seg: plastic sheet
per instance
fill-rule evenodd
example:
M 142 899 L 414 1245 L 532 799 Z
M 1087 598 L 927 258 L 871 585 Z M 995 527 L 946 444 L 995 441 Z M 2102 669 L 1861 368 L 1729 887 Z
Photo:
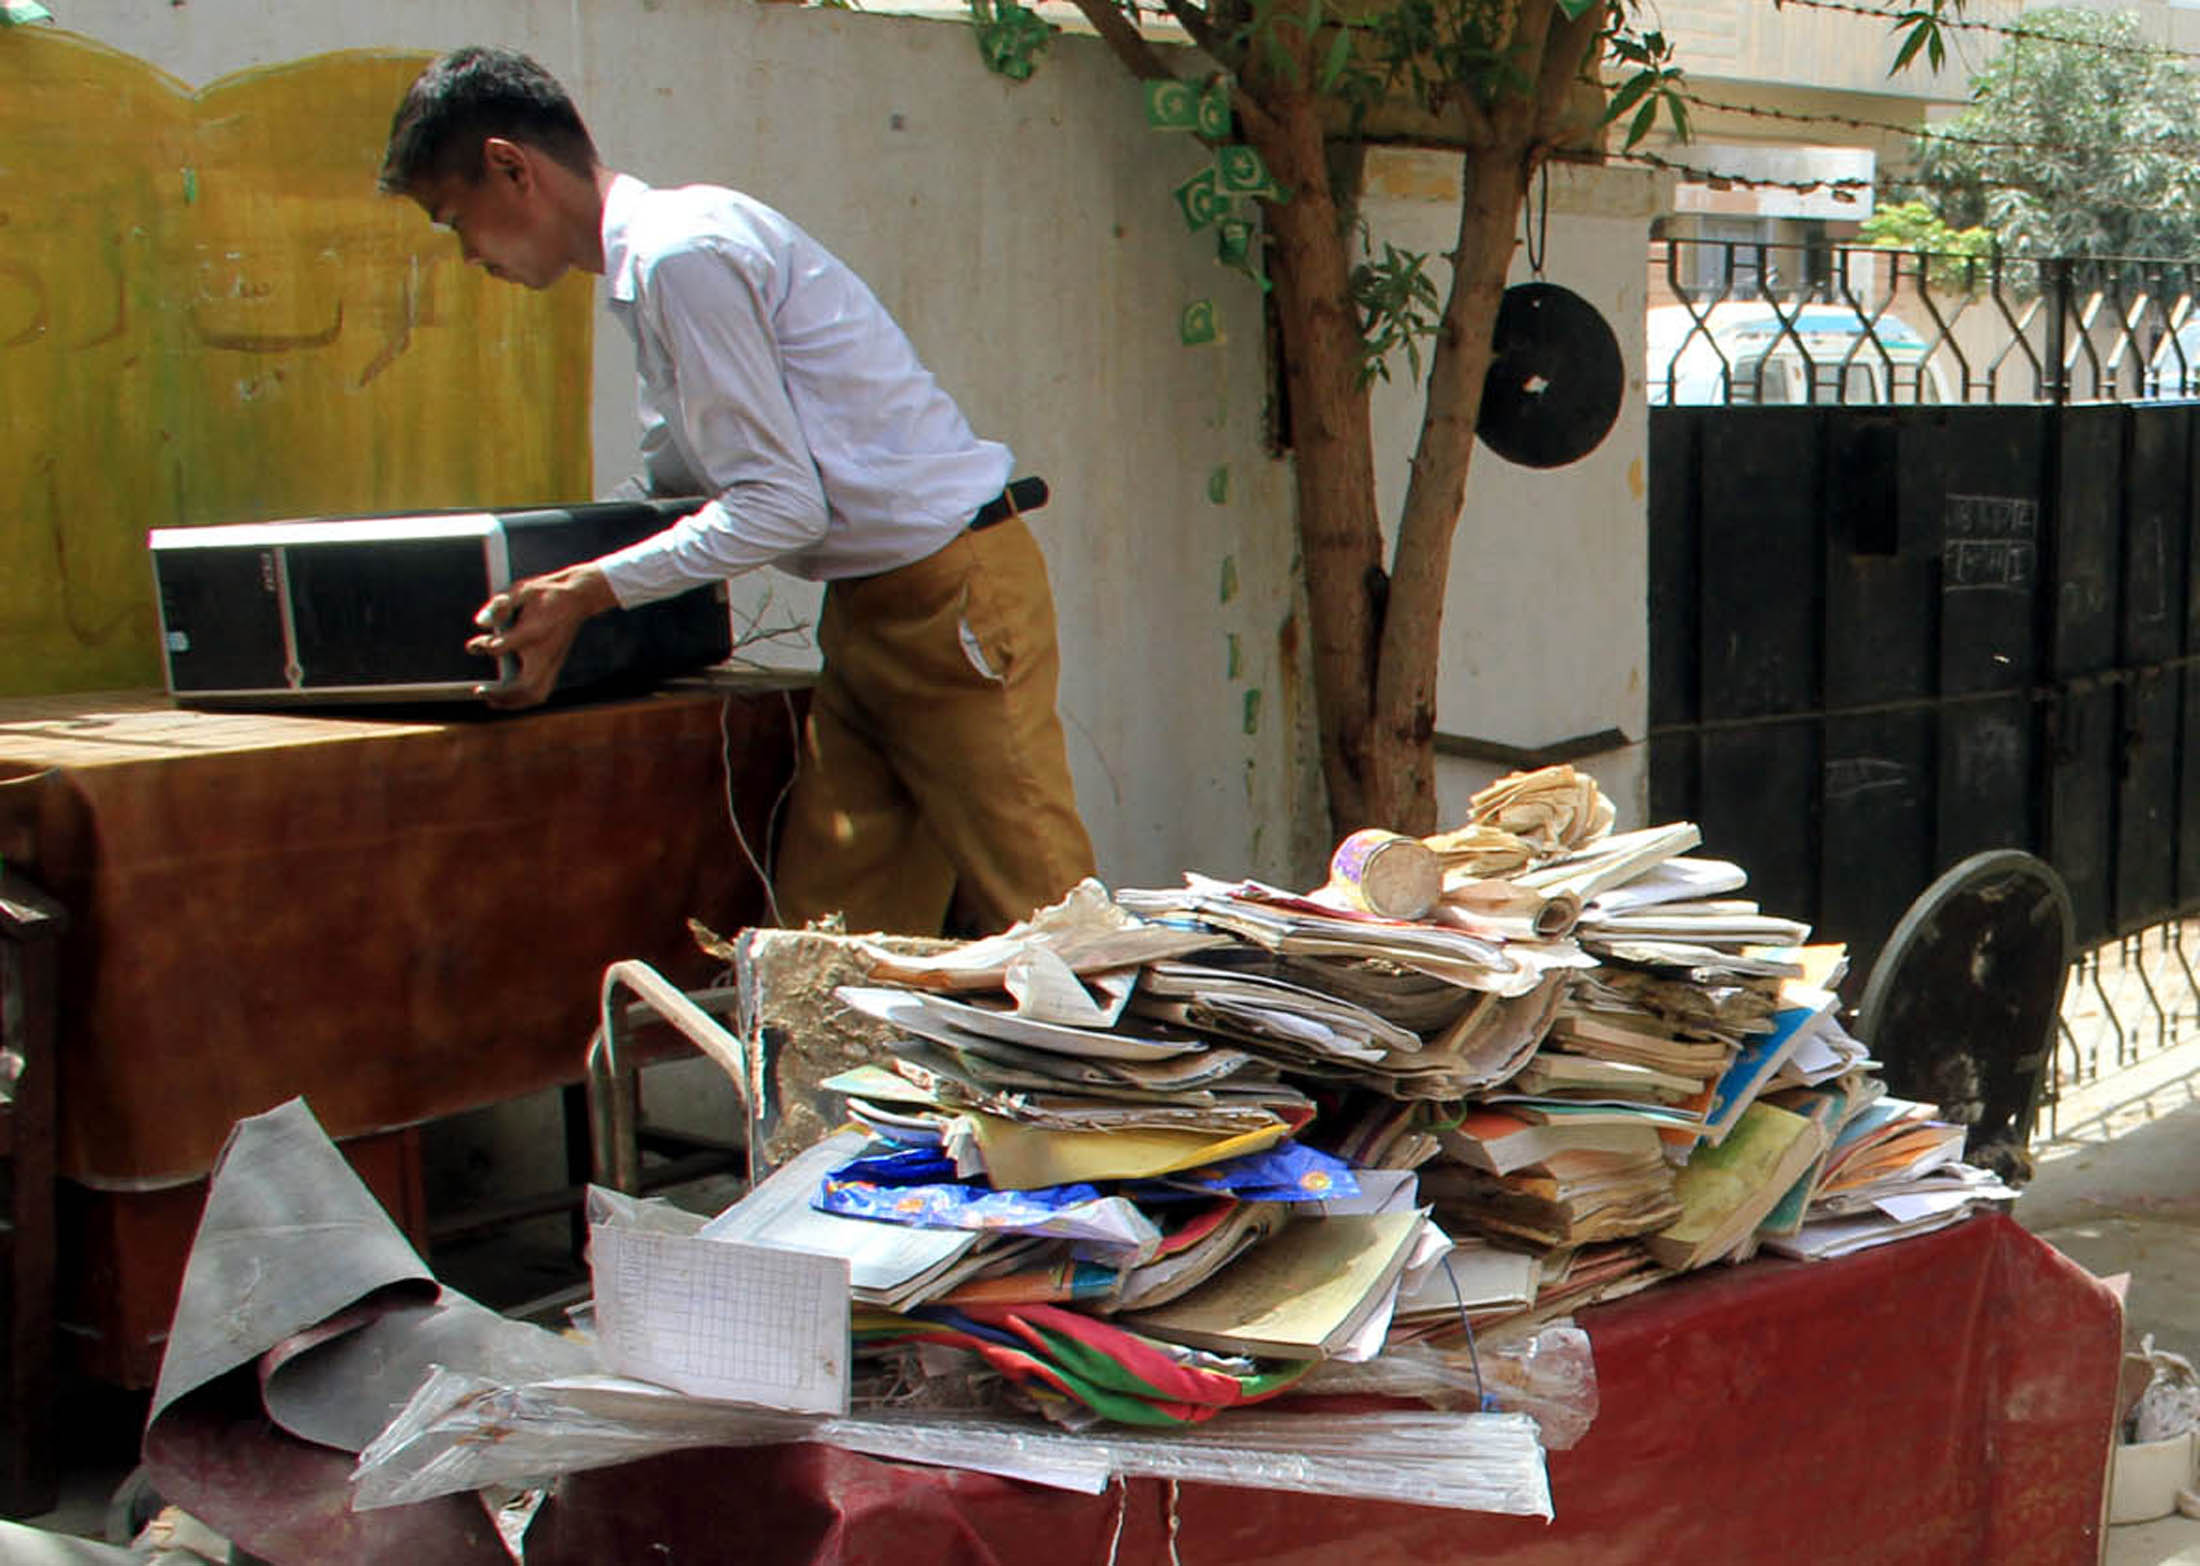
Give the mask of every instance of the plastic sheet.
M 493 1485 L 519 1486 L 685 1447 L 815 1442 L 877 1457 L 966 1468 L 1095 1494 L 1116 1477 L 1154 1477 L 1539 1517 L 1553 1515 L 1544 1457 L 1533 1420 L 1524 1414 L 1418 1411 L 1339 1414 L 1238 1413 L 1205 1427 L 1163 1435 L 1073 1434 L 986 1416 L 886 1412 L 811 1420 L 693 1399 L 642 1383 L 607 1377 L 578 1377 L 515 1388 L 439 1371 L 364 1454 L 353 1474 L 355 1509 L 370 1510 Z
M 2190 1359 L 2170 1351 L 2155 1349 L 2152 1334 L 2142 1339 L 2141 1353 L 2151 1367 L 2151 1379 L 2137 1398 L 2125 1421 L 2125 1436 L 2131 1442 L 2145 1443 L 2171 1438 L 2200 1425 L 2200 1377 Z
M 1489 1408 L 1532 1416 L 1547 1450 L 1571 1450 L 1588 1431 L 1598 1411 L 1597 1372 L 1589 1334 L 1568 1323 L 1547 1325 L 1530 1336 L 1474 1352 L 1442 1350 L 1423 1344 L 1398 1345 L 1362 1365 L 1331 1361 L 1318 1367 L 1300 1386 L 1304 1392 L 1327 1394 L 1364 1394 L 1418 1399 L 1440 1409 L 1476 1408 L 1486 1393 Z

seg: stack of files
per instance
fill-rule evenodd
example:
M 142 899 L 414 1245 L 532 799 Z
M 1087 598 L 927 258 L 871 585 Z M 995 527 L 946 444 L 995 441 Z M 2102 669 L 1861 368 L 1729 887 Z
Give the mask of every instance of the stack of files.
M 1846 946 L 1837 942 L 1817 945 L 1762 949 L 1755 954 L 1792 960 L 1802 966 L 1803 974 L 1780 983 L 1781 1006 L 1800 1006 L 1820 1014 L 1820 1019 L 1800 1040 L 1772 1079 L 1772 1089 L 1826 1082 L 1872 1066 L 1867 1046 L 1849 1034 L 1839 1020 L 1839 1007 L 1833 992 L 1849 970 Z
M 1809 1118 L 1771 1104 L 1751 1103 L 1735 1122 L 1730 1134 L 1715 1146 L 1699 1146 L 1674 1181 L 1680 1214 L 1670 1225 L 1644 1239 L 1645 1246 L 1660 1265 L 1679 1272 L 1726 1260 L 1744 1260 L 1755 1251 L 1759 1226 L 1828 1145 L 1825 1129 Z
M 1280 1231 L 1292 1217 L 1288 1203 L 1229 1201 L 1204 1205 L 1172 1226 L 1153 1258 L 1126 1270 L 1108 1299 L 1107 1309 L 1132 1311 L 1164 1305 L 1200 1287 Z
M 1581 919 L 1593 923 L 1664 904 L 1722 897 L 1747 886 L 1746 872 L 1738 865 L 1728 861 L 1683 855 L 1663 860 L 1632 878 L 1602 889 L 1582 903 Z
M 1837 1137 L 1849 1120 L 1886 1093 L 1883 1082 L 1852 1072 L 1839 1078 L 1813 1084 L 1780 1088 L 1766 1093 L 1762 1101 L 1810 1120 L 1821 1131 L 1825 1147 L 1759 1224 L 1759 1238 L 1766 1241 L 1796 1233 L 1803 1223 L 1811 1197 L 1816 1190 Z
M 1717 948 L 1799 944 L 1810 937 L 1810 925 L 1761 912 L 1756 902 L 1738 899 L 1704 899 L 1661 903 L 1647 907 L 1606 914 L 1585 914 L 1575 927 L 1582 938 L 1600 941 L 1631 940 L 1670 940 Z
M 1933 1106 L 1884 1094 L 1852 1115 L 1840 1129 L 1813 1190 L 1810 1206 L 1814 1213 L 1852 1211 L 1868 1204 L 1874 1194 L 1901 1190 L 1906 1184 L 1943 1167 L 1961 1162 L 1965 1133 L 1963 1127 L 1939 1120 Z
M 1147 1178 L 1272 1147 L 1312 1115 L 1306 1095 L 1279 1080 L 1273 1064 L 1192 1035 L 1055 1025 L 931 993 L 846 985 L 834 993 L 851 1008 L 896 1028 L 887 1069 L 865 1068 L 833 1080 L 856 1120 L 898 1142 L 941 1145 L 966 1174 L 982 1172 L 997 1189 L 1024 1189 L 1098 1180 Z
M 1707 983 L 1669 976 L 1650 969 L 1607 967 L 1576 978 L 1574 1006 L 1585 1013 L 1608 1011 L 1649 1015 L 1677 1035 L 1723 1040 L 1737 1047 L 1746 1037 L 1771 1031 L 1782 981 L 1776 978 L 1754 977 Z
M 1081 975 L 1133 968 L 1146 962 L 1178 957 L 1220 944 L 1222 939 L 1210 933 L 1147 923 L 1118 904 L 1098 881 L 1088 876 L 1058 902 L 1000 934 L 969 942 L 933 943 L 941 949 L 913 952 L 865 939 L 856 943 L 868 960 L 872 982 L 948 991 L 1013 989 L 1016 977 L 1035 966 Z
M 1400 1099 L 1451 1100 L 1512 1076 L 1536 1051 L 1564 999 L 1567 980 L 1556 974 L 1517 996 L 1450 986 L 1458 1000 L 1442 1028 L 1424 1036 L 1362 1004 L 1307 984 L 1231 965 L 1162 962 L 1143 969 L 1130 1009 L 1141 1018 L 1259 1056 L 1297 1075 L 1373 1085 Z
M 1517 1085 L 1518 1079 L 1480 1097 L 1484 1105 L 1539 1124 L 1602 1125 L 1636 1124 L 1656 1133 L 1670 1133 L 1683 1150 L 1705 1134 L 1704 1104 L 1711 1090 L 1676 1098 L 1653 1096 L 1639 1084 L 1625 1088 L 1610 1084 L 1579 1091 L 1527 1091 Z M 1523 1071 L 1531 1084 L 1544 1079 Z
M 1599 1302 L 1619 1298 L 1671 1276 L 1653 1260 L 1638 1240 L 1627 1239 L 1547 1252 L 1534 1258 L 1536 1273 L 1535 1296 L 1526 1308 L 1480 1310 L 1469 1315 L 1467 1328 L 1430 1314 L 1414 1317 L 1414 1335 L 1441 1347 L 1463 1346 L 1470 1327 L 1476 1344 L 1488 1347 L 1529 1335 L 1537 1328 Z
M 1444 1148 L 1435 1121 L 1428 1117 L 1429 1105 L 1393 1099 L 1384 1095 L 1364 1094 L 1331 1117 L 1344 1128 L 1326 1146 L 1331 1153 L 1359 1169 L 1413 1170 L 1439 1155 Z
M 1616 1104 L 1679 1104 L 1701 1092 L 1707 1079 L 1699 1075 L 1688 1076 L 1646 1065 L 1548 1047 L 1539 1051 L 1508 1083 L 1510 1093 L 1554 1099 L 1575 1099 Z
M 1287 1360 L 1328 1359 L 1365 1360 L 1380 1352 L 1407 1269 L 1432 1232 L 1423 1211 L 1291 1220 L 1197 1287 L 1165 1303 L 1119 1315 L 1119 1324 L 1146 1336 L 1215 1353 Z M 1450 1243 L 1435 1231 L 1435 1245 L 1423 1268 L 1438 1262 Z
M 1661 1280 L 1666 1274 L 1639 1240 L 1624 1240 L 1556 1253 L 1542 1258 L 1537 1299 L 1527 1322 L 1550 1321 L 1596 1302 L 1620 1298 Z
M 1909 1189 L 1872 1194 L 1866 1206 L 1842 1215 L 1822 1216 L 1815 1212 L 1791 1235 L 1767 1235 L 1762 1242 L 1767 1250 L 1802 1259 L 1829 1259 L 1948 1226 L 1984 1207 L 2005 1207 L 2015 1202 L 2018 1193 L 1988 1171 L 1957 1162 L 1943 1166 L 1909 1183 Z
M 989 1265 L 1000 1246 L 974 1231 L 908 1228 L 813 1210 L 810 1200 L 828 1173 L 858 1154 L 867 1140 L 859 1133 L 841 1132 L 803 1151 L 702 1227 L 698 1237 L 846 1258 L 849 1264 L 850 1296 L 859 1302 L 900 1310 L 950 1291 L 959 1281 Z
M 1569 893 L 1549 893 L 1523 888 L 1501 878 L 1485 878 L 1458 872 L 1445 874 L 1439 911 L 1431 916 L 1435 921 L 1506 941 L 1551 941 L 1571 934 L 1580 919 L 1580 901 Z
M 1130 1006 L 1144 1018 L 1244 1040 L 1293 1064 L 1321 1068 L 1380 1064 L 1387 1054 L 1417 1054 L 1423 1043 L 1421 1036 L 1364 1006 L 1283 979 L 1184 962 L 1163 961 L 1144 967 Z
M 1645 876 L 1661 864 L 1684 855 L 1701 842 L 1701 832 L 1694 823 L 1678 822 L 1621 833 L 1611 833 L 1574 851 L 1507 877 L 1517 886 L 1551 895 L 1563 893 L 1578 899 L 1586 910 L 1601 894 Z
M 1251 975 L 1273 977 L 1362 1007 L 1427 1039 L 1448 1029 L 1486 993 L 1377 958 L 1286 955 L 1235 943 L 1199 954 L 1201 966 Z
M 1689 941 L 1627 937 L 1599 938 L 1583 932 L 1580 946 L 1609 969 L 1642 971 L 1684 983 L 1712 987 L 1743 981 L 1777 981 L 1803 975 L 1802 965 L 1793 961 Z
M 1784 984 L 1779 1009 L 1773 1013 L 1771 1031 L 1747 1038 L 1715 1085 L 1704 1119 L 1704 1140 L 1715 1146 L 1725 1139 L 1752 1103 L 1769 1087 L 1807 1041 L 1831 1025 L 1840 1001 L 1832 991 Z
M 1572 1247 L 1660 1230 L 1680 1216 L 1674 1172 L 1659 1148 L 1636 1152 L 1555 1151 L 1538 1162 L 1499 1176 L 1449 1163 L 1422 1170 L 1421 1191 L 1447 1226 L 1474 1230 L 1490 1237 L 1540 1248 Z
M 1638 1116 L 1534 1118 L 1509 1105 L 1467 1105 L 1458 1122 L 1440 1132 L 1445 1156 L 1465 1168 L 1502 1176 L 1571 1151 L 1641 1155 L 1658 1153 L 1663 1145 L 1656 1126 Z
M 1537 987 L 1552 968 L 1587 966 L 1589 961 L 1571 941 L 1506 942 L 1433 922 L 1392 920 L 1336 909 L 1289 892 L 1250 881 L 1228 883 L 1190 874 L 1181 892 L 1123 892 L 1118 899 L 1147 917 L 1190 918 L 1279 954 L 1385 960 L 1469 988 L 1515 996 Z
M 1825 1013 L 1818 1024 L 1806 1032 L 1772 1078 L 1767 1091 L 1818 1084 L 1851 1075 L 1875 1066 L 1865 1045 L 1848 1033 L 1834 1012 Z
M 1395 1344 L 1435 1335 L 1452 1335 L 1462 1327 L 1479 1333 L 1495 1322 L 1523 1313 L 1534 1305 L 1540 1280 L 1540 1259 L 1530 1251 L 1501 1248 L 1471 1235 L 1455 1239 L 1452 1251 L 1409 1290 L 1402 1290 L 1394 1311 L 1390 1343 Z

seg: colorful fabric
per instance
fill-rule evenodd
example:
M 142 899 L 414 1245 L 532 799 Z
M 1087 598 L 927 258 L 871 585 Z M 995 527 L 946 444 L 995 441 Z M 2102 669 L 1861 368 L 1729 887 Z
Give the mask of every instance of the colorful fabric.
M 1204 1422 L 1222 1409 L 1263 1400 L 1290 1388 L 1314 1362 L 1290 1362 L 1245 1376 L 1185 1361 L 1166 1346 L 1090 1316 L 1046 1304 L 951 1307 L 934 1304 L 903 1314 L 858 1310 L 853 1324 L 858 1343 L 918 1340 L 966 1348 L 1032 1392 L 1066 1397 L 1104 1417 L 1124 1424 L 1177 1427 Z

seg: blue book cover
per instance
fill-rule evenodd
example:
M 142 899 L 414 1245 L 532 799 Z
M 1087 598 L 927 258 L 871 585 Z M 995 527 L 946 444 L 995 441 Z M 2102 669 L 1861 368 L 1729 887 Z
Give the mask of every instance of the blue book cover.
M 1772 1032 L 1747 1039 L 1718 1083 L 1705 1121 L 1705 1139 L 1714 1146 L 1722 1141 L 1731 1127 L 1805 1036 L 1828 1014 L 1829 1008 L 1784 1007 L 1774 1013 Z

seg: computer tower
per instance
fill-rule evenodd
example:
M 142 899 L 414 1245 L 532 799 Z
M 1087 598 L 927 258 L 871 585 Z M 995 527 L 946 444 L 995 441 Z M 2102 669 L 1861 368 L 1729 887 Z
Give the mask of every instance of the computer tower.
M 168 688 L 180 704 L 191 706 L 294 706 L 475 701 L 478 689 L 510 676 L 509 663 L 466 652 L 476 610 L 512 582 L 602 555 L 653 535 L 702 503 L 690 500 L 603 502 L 497 511 L 458 511 L 158 529 L 150 533 Z M 722 583 L 635 609 L 602 613 L 582 627 L 559 677 L 558 691 L 638 684 L 709 665 L 728 657 L 732 635 Z

